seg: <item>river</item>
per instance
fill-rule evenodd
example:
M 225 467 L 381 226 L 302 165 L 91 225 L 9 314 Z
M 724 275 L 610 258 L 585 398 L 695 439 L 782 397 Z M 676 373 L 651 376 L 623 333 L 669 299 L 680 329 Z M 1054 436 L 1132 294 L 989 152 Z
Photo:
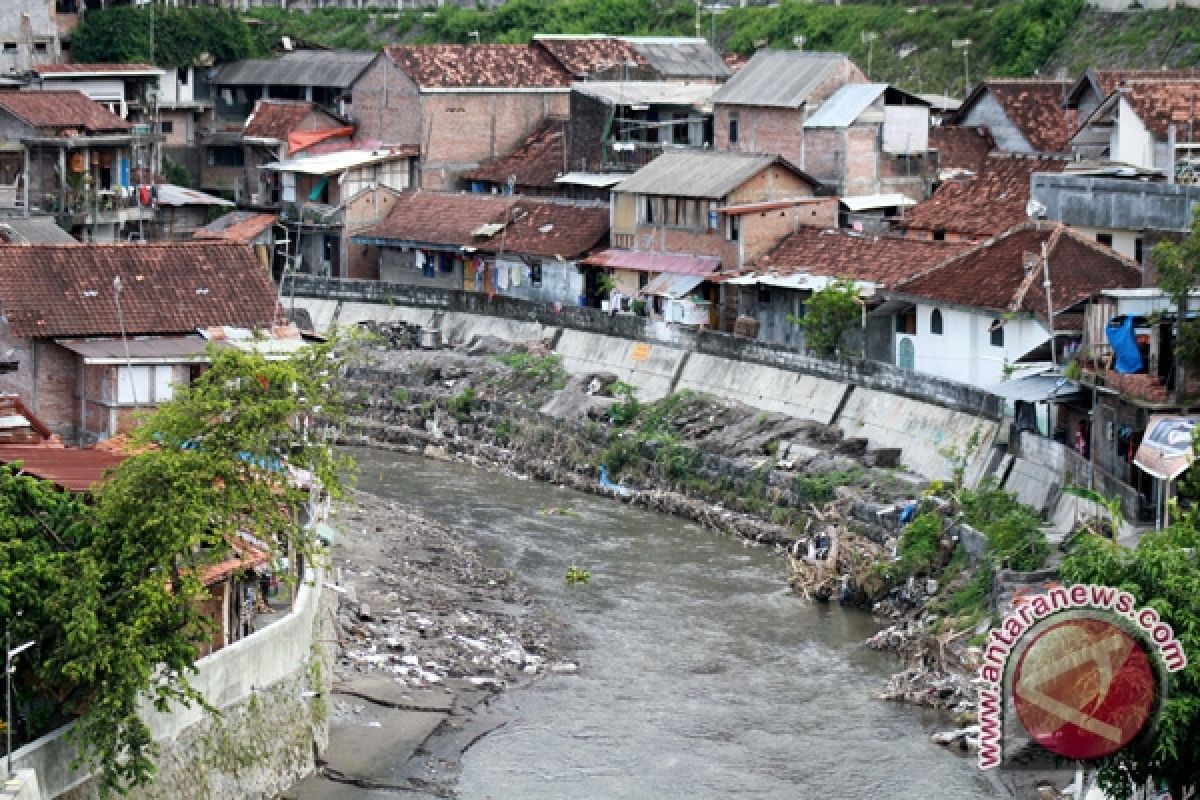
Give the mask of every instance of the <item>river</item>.
M 868 614 L 802 602 L 786 588 L 786 562 L 765 548 L 752 547 L 683 521 L 642 511 L 602 498 L 477 471 L 469 467 L 357 449 L 360 489 L 403 501 L 429 517 L 465 529 L 497 563 L 518 573 L 569 631 L 563 655 L 581 665 L 577 675 L 549 675 L 532 686 L 504 694 L 496 703 L 513 721 L 476 743 L 463 758 L 460 790 L 468 800 L 667 798 L 964 798 L 993 796 L 973 760 L 932 746 L 927 734 L 949 724 L 932 713 L 873 699 L 897 661 L 860 645 L 875 628 Z M 571 564 L 591 571 L 590 582 L 572 587 L 563 578 Z M 570 515 L 546 515 L 548 508 L 570 509 Z

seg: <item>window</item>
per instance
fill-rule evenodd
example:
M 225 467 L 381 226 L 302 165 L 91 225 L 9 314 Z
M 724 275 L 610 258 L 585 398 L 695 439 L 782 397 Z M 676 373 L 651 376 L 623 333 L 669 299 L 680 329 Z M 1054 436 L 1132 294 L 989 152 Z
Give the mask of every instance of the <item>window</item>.
M 942 315 L 939 309 L 932 309 L 930 320 L 930 333 L 936 335 L 943 335 L 943 320 Z
M 223 167 L 240 167 L 244 166 L 244 153 L 242 147 L 232 146 L 215 146 L 209 148 L 208 155 L 208 166 Z
M 935 229 L 932 234 L 933 240 L 938 241 L 944 241 L 946 237 L 946 232 L 942 229 Z
M 994 319 L 989 329 L 990 335 L 990 345 L 996 347 L 1004 347 L 1004 334 L 1003 321 L 999 319 Z
M 173 121 L 165 120 L 160 122 L 160 132 L 164 134 L 169 134 L 173 133 Z
M 648 285 L 650 277 L 649 273 L 644 271 L 638 272 L 638 286 L 639 290 L 644 289 Z
M 655 220 L 655 208 L 656 198 L 648 196 L 643 196 L 642 221 L 645 224 L 654 224 Z
M 36 42 L 34 45 L 34 51 L 36 54 L 45 55 L 48 51 L 48 47 L 46 42 Z
M 177 71 L 178 81 L 180 85 L 188 85 L 190 74 L 190 69 L 184 68 L 179 68 Z
M 758 287 L 758 303 L 761 305 L 770 305 L 771 299 L 771 291 L 769 287 L 760 284 Z
M 1134 244 L 1134 259 L 1138 264 L 1142 264 L 1144 256 L 1144 250 L 1143 252 L 1144 243 L 1142 237 L 1136 237 Z
M 541 286 L 542 282 L 542 265 L 539 263 L 532 266 L 530 272 L 530 281 L 532 286 Z
M 1096 235 L 1096 241 L 1103 245 L 1111 248 L 1113 245 L 1113 234 L 1101 233 Z
M 173 399 L 174 368 L 167 366 L 135 366 L 131 367 L 117 367 L 117 403 L 122 405 L 143 404 L 152 404 Z
M 14 42 L 3 42 L 3 53 L 5 54 L 14 55 L 18 53 L 17 44 Z
M 895 332 L 905 334 L 916 335 L 916 308 L 909 308 L 908 310 L 899 313 L 895 315 Z
M 726 217 L 726 237 L 728 241 L 734 242 L 739 240 L 740 234 L 740 216 L 734 215 L 730 215 Z
M 729 119 L 728 128 L 728 135 L 729 143 L 734 144 L 739 141 L 739 120 L 737 115 L 731 115 Z

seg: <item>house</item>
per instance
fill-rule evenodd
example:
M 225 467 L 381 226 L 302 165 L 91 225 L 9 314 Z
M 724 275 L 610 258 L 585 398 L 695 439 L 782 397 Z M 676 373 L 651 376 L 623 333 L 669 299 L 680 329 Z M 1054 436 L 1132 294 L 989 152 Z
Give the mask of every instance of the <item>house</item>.
M 537 45 L 498 45 L 403 45 L 386 47 L 353 84 L 351 113 L 359 125 L 359 136 L 389 145 L 416 149 L 420 154 L 420 189 L 456 189 L 460 175 L 513 150 L 549 118 L 567 116 L 570 74 Z
M 804 170 L 840 195 L 853 196 L 900 193 L 915 201 L 924 200 L 936 176 L 929 154 L 929 105 L 913 95 L 878 82 L 842 85 L 803 121 Z
M 804 344 L 803 328 L 794 322 L 803 317 L 812 294 L 839 279 L 852 281 L 871 307 L 879 304 L 880 292 L 968 249 L 968 243 L 910 239 L 894 235 L 865 235 L 845 230 L 802 226 L 754 262 L 753 270 L 721 280 L 722 304 L 726 316 L 757 319 L 757 338 L 762 341 L 802 348 Z M 890 321 L 868 316 L 864 355 L 877 360 L 890 360 L 891 342 Z
M 69 441 L 94 441 L 129 430 L 136 410 L 145 410 L 172 396 L 176 384 L 188 382 L 191 371 L 204 363 L 206 342 L 196 329 L 212 326 L 270 329 L 279 317 L 276 289 L 248 246 L 221 242 L 67 245 L 32 245 L 0 248 L 0 353 L 15 348 L 21 356 L 18 371 L 0 377 L 0 390 L 13 392 L 57 434 Z
M 634 172 L 665 151 L 682 148 L 713 148 L 713 120 L 709 101 L 717 86 L 710 83 L 655 81 L 590 81 L 571 85 L 569 152 L 565 164 L 571 169 L 583 172 Z
M 528 196 L 553 196 L 562 194 L 562 187 L 555 181 L 563 174 L 566 161 L 566 133 L 567 123 L 565 119 L 548 118 L 542 125 L 535 129 L 511 152 L 486 162 L 479 167 L 461 174 L 460 179 L 470 184 L 471 191 L 516 194 Z
M 806 171 L 805 124 L 806 119 L 843 85 L 868 83 L 866 76 L 846 55 L 838 53 L 820 53 L 792 50 L 761 50 L 713 95 L 715 149 L 723 152 L 764 153 L 780 155 Z
M 0 74 L 5 76 L 25 73 L 36 64 L 52 63 L 61 59 L 62 50 L 55 3 L 44 0 L 6 0 L 0 7 Z
M 386 282 L 464 290 L 575 305 L 586 292 L 585 276 L 576 265 L 584 255 L 606 243 L 608 232 L 608 209 L 602 206 L 584 206 L 520 197 L 479 194 L 448 194 L 421 191 L 404 193 L 389 216 L 380 224 L 353 236 L 353 243 L 380 247 L 379 278 Z
M 154 201 L 157 213 L 152 224 L 143 226 L 143 238 L 158 241 L 191 239 L 194 233 L 206 224 L 214 213 L 219 213 L 234 206 L 232 202 L 197 190 L 166 183 L 154 184 Z
M 213 110 L 211 86 L 204 78 L 204 69 L 197 66 L 182 67 L 165 67 L 159 82 L 155 115 L 159 132 L 164 135 L 164 152 L 178 162 L 183 162 L 199 142 L 200 131 Z M 198 178 L 199 169 L 190 171 Z
M 956 112 L 945 117 L 942 124 L 958 126 L 987 127 L 1000 152 L 1027 154 L 1070 153 L 1070 136 L 1078 124 L 1075 110 L 1066 106 L 1066 98 L 1072 87 L 1071 81 L 1027 78 L 991 78 L 975 87 Z
M 134 63 L 126 64 L 48 64 L 34 65 L 27 89 L 41 91 L 78 91 L 105 107 L 115 115 L 136 124 L 152 125 L 154 118 L 160 83 L 165 71 L 152 65 Z
M 1072 86 L 1066 97 L 1065 103 L 1067 107 L 1075 110 L 1077 119 L 1081 124 L 1088 119 L 1099 105 L 1109 98 L 1118 87 L 1131 80 L 1160 80 L 1200 79 L 1200 72 L 1193 68 L 1175 69 L 1128 69 L 1088 68 Z
M 231 211 L 195 231 L 192 238 L 199 240 L 222 240 L 251 245 L 254 249 L 257 260 L 264 269 L 272 269 L 275 246 L 275 228 L 280 216 L 276 214 L 249 211 Z
M 1004 381 L 1018 362 L 1028 363 L 1031 352 L 1045 351 L 1036 361 L 1051 361 L 1051 345 L 1059 359 L 1080 342 L 1084 307 L 1092 295 L 1106 288 L 1130 288 L 1142 285 L 1142 273 L 1134 262 L 1059 223 L 1030 222 L 984 242 L 907 280 L 899 281 L 886 295 L 894 326 L 894 362 L 902 367 L 989 389 Z M 1048 300 L 1045 282 L 1050 284 Z
M 202 168 L 201 186 L 229 191 L 243 204 L 257 208 L 278 209 L 283 199 L 277 172 L 262 170 L 266 164 L 282 161 L 322 143 L 348 145 L 354 133 L 354 127 L 341 118 L 310 101 L 281 100 L 258 100 L 242 128 L 240 138 L 227 135 L 225 148 L 240 146 L 242 151 L 238 166 L 226 166 L 220 155 L 222 150 L 211 146 L 207 150 L 207 159 Z
M 1032 174 L 1061 171 L 1069 164 L 1065 157 L 1005 155 L 996 154 L 987 157 L 983 166 L 977 173 L 944 183 L 926 200 L 907 210 L 897 226 L 910 237 L 930 239 L 963 240 L 977 240 L 995 236 L 1028 220 L 1031 179 Z
M 344 278 L 375 279 L 378 256 L 368 248 L 350 247 L 350 235 L 386 218 L 399 193 L 409 188 L 416 161 L 415 150 L 399 148 L 378 148 L 371 150 L 349 149 L 303 156 L 265 165 L 264 169 L 278 174 L 282 206 L 279 223 L 286 231 L 285 257 L 289 271 Z
M 1080 157 L 1092 157 L 1173 176 L 1180 172 L 1183 181 L 1199 180 L 1194 175 L 1200 174 L 1200 133 L 1195 130 L 1195 121 L 1200 115 L 1200 79 L 1155 79 L 1130 80 L 1118 86 L 1083 123 L 1071 141 L 1072 146 Z
M 124 238 L 137 223 L 154 219 L 154 209 L 150 207 L 148 190 L 140 196 L 133 188 L 140 177 L 148 178 L 160 137 L 135 133 L 132 125 L 78 91 L 0 91 L 0 176 L 12 180 L 0 189 L 0 207 L 18 207 L 52 213 L 60 226 L 77 237 L 104 242 Z

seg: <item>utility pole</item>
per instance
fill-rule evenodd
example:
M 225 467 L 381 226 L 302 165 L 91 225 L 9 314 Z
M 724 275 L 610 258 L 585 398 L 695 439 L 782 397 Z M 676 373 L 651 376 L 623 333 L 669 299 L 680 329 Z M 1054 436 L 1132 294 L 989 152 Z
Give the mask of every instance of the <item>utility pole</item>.
M 956 39 L 952 40 L 952 47 L 956 49 L 962 48 L 964 55 L 964 80 L 963 95 L 965 99 L 970 90 L 969 77 L 969 48 L 972 43 L 971 38 L 964 38 L 962 39 Z
M 869 80 L 871 76 L 873 55 L 873 43 L 878 38 L 878 34 L 873 31 L 860 31 L 860 37 L 862 42 L 868 45 L 867 74 Z
M 6 780 L 13 777 L 12 764 L 12 733 L 13 725 L 11 677 L 14 670 L 13 661 L 18 655 L 36 644 L 34 640 L 24 643 L 14 650 L 11 646 L 11 628 L 5 633 L 6 670 L 6 738 L 7 742 L 6 751 Z

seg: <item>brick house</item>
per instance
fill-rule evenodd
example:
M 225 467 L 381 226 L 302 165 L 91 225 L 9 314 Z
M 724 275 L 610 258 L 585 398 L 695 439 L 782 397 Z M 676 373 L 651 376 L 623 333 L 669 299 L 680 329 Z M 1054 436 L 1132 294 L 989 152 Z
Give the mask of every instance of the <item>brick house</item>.
M 136 135 L 132 125 L 78 91 L 0 91 L 0 139 L 20 144 L 20 150 L 0 151 L 0 207 L 34 209 L 52 213 L 60 226 L 80 239 L 86 236 L 101 242 L 124 238 L 129 225 L 154 219 L 154 210 L 146 203 L 140 203 L 133 188 L 139 169 L 152 165 L 158 136 Z
M 277 295 L 268 275 L 247 245 L 219 242 L 75 245 L 34 245 L 0 248 L 0 353 L 15 347 L 20 359 L 20 369 L 0 377 L 0 391 L 12 391 L 57 434 L 69 441 L 99 440 L 129 429 L 136 408 L 147 409 L 172 396 L 174 385 L 188 382 L 191 370 L 205 361 L 205 340 L 196 334 L 198 327 L 223 326 L 269 329 L 277 320 Z
M 1070 139 L 1076 128 L 1078 119 L 1076 111 L 1065 104 L 1072 87 L 1071 81 L 1025 78 L 992 78 L 976 86 L 955 113 L 944 118 L 943 125 L 987 127 L 999 151 L 1011 153 L 1032 154 L 1042 153 L 1070 153 Z
M 983 166 L 977 173 L 943 183 L 929 198 L 906 211 L 904 217 L 895 224 L 910 237 L 940 240 L 972 241 L 992 237 L 1027 221 L 1033 173 L 1060 172 L 1070 164 L 1066 157 L 1009 155 L 993 154 L 986 158 Z
M 924 200 L 935 177 L 929 153 L 929 104 L 915 96 L 884 84 L 860 83 L 841 86 L 804 120 L 803 127 L 806 172 L 833 189 L 838 195 L 853 197 L 893 193 L 902 194 L 914 201 Z
M 765 153 L 780 155 L 806 171 L 805 120 L 840 88 L 848 84 L 866 84 L 867 77 L 846 55 L 837 53 L 819 53 L 791 50 L 761 50 L 713 95 L 715 149 L 726 152 Z
M 987 163 L 987 157 L 995 148 L 995 142 L 987 128 L 963 126 L 937 125 L 929 129 L 929 145 L 936 157 L 939 181 L 966 173 L 975 173 L 983 169 Z
M 152 124 L 155 110 L 154 92 L 158 89 L 165 72 L 162 68 L 151 65 L 135 63 L 102 63 L 98 64 L 41 64 L 32 68 L 32 79 L 27 88 L 31 90 L 79 91 L 107 108 L 116 115 L 133 123 Z
M 241 132 L 242 162 L 240 167 L 217 166 L 216 162 L 204 164 L 201 183 L 205 186 L 240 187 L 239 199 L 244 204 L 259 209 L 278 209 L 281 204 L 281 190 L 278 173 L 261 169 L 267 164 L 287 159 L 318 144 L 348 144 L 354 133 L 354 127 L 331 112 L 312 102 L 266 99 L 257 101 Z
M 450 194 L 419 191 L 404 193 L 389 216 L 380 224 L 353 236 L 354 243 L 380 248 L 379 276 L 382 281 L 506 295 L 534 301 L 577 304 L 586 291 L 583 274 L 576 265 L 583 256 L 606 243 L 608 232 L 608 208 L 597 205 L 581 206 L 522 197 L 481 194 Z
M 530 196 L 555 196 L 562 193 L 562 186 L 555 182 L 563 173 L 566 160 L 566 133 L 567 123 L 566 119 L 548 118 L 543 124 L 534 130 L 511 152 L 486 162 L 479 167 L 460 174 L 460 180 L 469 182 L 472 192 L 512 193 Z
M 667 152 L 612 189 L 612 249 L 587 259 L 587 263 L 610 272 L 621 296 L 634 297 L 655 275 L 665 271 L 696 275 L 695 268 L 704 267 L 707 272 L 740 271 L 801 225 L 836 226 L 837 199 L 815 197 L 821 184 L 779 156 L 750 155 L 693 151 Z M 661 259 L 648 259 L 645 254 L 670 255 L 680 263 L 672 265 Z M 714 288 L 707 288 L 709 301 L 716 301 Z
M 511 151 L 548 118 L 567 116 L 570 74 L 542 49 L 534 45 L 405 45 L 385 47 L 353 85 L 351 113 L 359 126 L 360 137 L 418 149 L 421 157 L 419 187 L 426 189 L 451 189 L 457 186 L 460 174 Z
M 1143 274 L 1136 263 L 1058 223 L 1026 223 L 895 285 L 887 294 L 894 321 L 895 363 L 906 368 L 990 389 L 1004 381 L 1010 364 L 1050 361 L 1049 346 L 1057 346 L 1060 356 L 1082 337 L 1084 307 L 1092 296 L 1104 289 L 1141 287 Z M 1051 298 L 1048 302 L 1043 282 L 1048 272 Z

